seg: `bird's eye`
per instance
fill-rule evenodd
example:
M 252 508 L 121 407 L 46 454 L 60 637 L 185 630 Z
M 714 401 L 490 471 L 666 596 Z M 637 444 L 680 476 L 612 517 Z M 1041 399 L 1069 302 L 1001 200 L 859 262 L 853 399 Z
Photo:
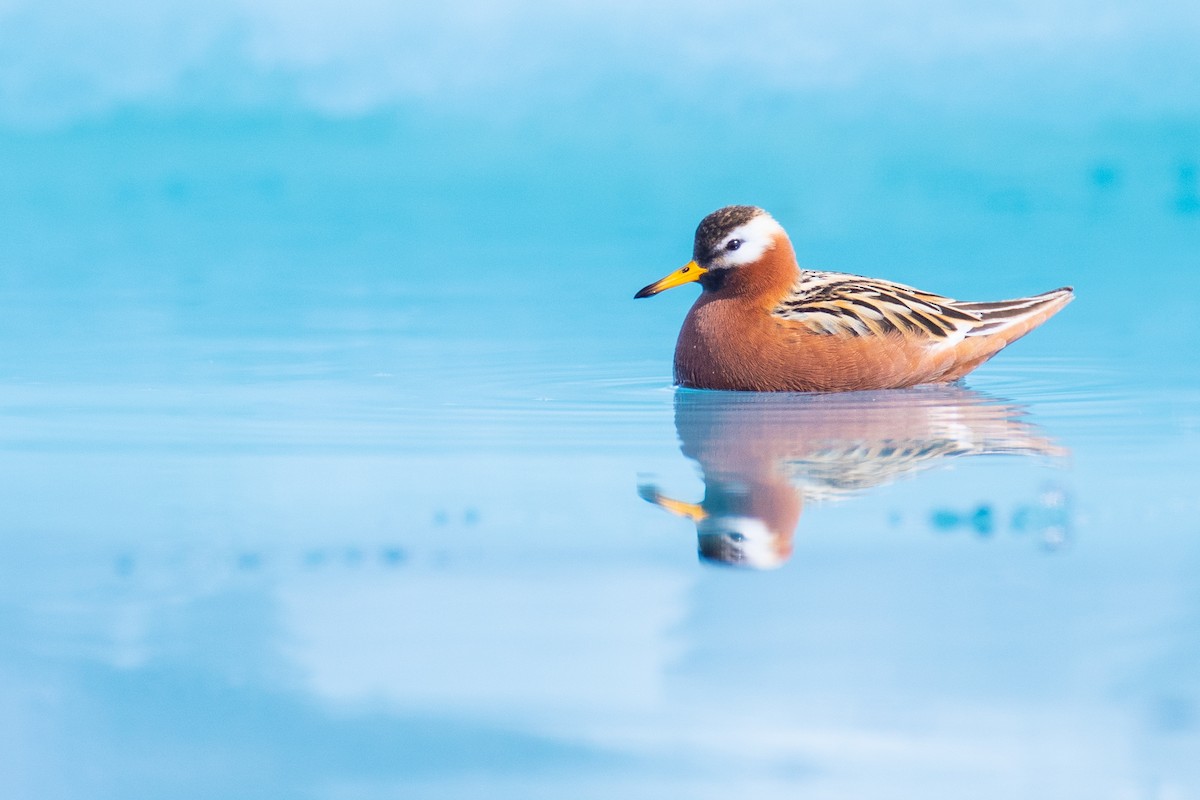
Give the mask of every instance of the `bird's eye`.
M 729 534 L 730 540 L 736 543 L 740 543 L 746 540 L 746 536 L 740 533 L 734 532 Z
M 725 246 L 726 251 L 735 251 L 740 248 L 744 241 L 735 238 L 730 240 Z

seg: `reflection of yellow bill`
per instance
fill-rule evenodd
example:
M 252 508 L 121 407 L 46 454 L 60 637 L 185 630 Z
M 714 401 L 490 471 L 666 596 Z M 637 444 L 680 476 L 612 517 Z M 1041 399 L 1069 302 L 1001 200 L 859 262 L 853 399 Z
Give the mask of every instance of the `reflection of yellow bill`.
M 700 277 L 708 271 L 692 260 L 679 269 L 656 282 L 641 289 L 635 295 L 635 299 L 651 296 L 671 288 L 699 280 Z
M 647 485 L 641 485 L 638 490 L 641 497 L 647 501 L 671 513 L 688 519 L 697 523 L 705 519 L 708 515 L 701 505 L 672 499 L 661 494 L 655 487 Z

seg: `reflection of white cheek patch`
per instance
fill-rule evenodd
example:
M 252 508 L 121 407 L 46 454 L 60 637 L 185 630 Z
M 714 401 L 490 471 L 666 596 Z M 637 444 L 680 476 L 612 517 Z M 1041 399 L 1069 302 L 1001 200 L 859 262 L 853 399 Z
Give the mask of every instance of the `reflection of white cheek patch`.
M 724 251 L 721 261 L 725 266 L 734 267 L 751 263 L 761 258 L 766 251 L 774 246 L 775 237 L 783 232 L 781 226 L 770 216 L 763 214 L 738 227 L 724 240 L 739 239 L 744 243 L 736 251 Z
M 705 519 L 698 527 L 698 533 L 702 535 L 721 535 L 733 542 L 744 563 L 757 569 L 773 569 L 782 565 L 785 559 L 781 556 L 776 547 L 777 537 L 761 519 L 746 516 L 728 515 L 718 515 Z M 736 535 L 741 536 L 740 540 L 732 537 Z

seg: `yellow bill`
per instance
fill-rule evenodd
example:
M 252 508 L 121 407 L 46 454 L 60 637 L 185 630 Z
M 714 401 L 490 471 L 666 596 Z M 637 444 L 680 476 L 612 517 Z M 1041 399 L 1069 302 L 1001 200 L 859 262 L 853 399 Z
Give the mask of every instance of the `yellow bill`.
M 694 261 L 687 262 L 687 264 L 658 281 L 643 288 L 635 294 L 635 299 L 648 297 L 677 286 L 696 281 L 708 271 Z

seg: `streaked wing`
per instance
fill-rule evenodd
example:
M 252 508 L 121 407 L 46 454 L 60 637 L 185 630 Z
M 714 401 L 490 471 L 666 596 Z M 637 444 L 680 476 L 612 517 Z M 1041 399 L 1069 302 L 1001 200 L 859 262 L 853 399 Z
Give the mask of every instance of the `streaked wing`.
M 771 311 L 775 316 L 803 326 L 813 333 L 825 335 L 872 336 L 900 335 L 939 343 L 960 340 L 981 323 L 984 314 L 954 300 L 888 281 L 838 273 L 804 271 L 789 294 Z

